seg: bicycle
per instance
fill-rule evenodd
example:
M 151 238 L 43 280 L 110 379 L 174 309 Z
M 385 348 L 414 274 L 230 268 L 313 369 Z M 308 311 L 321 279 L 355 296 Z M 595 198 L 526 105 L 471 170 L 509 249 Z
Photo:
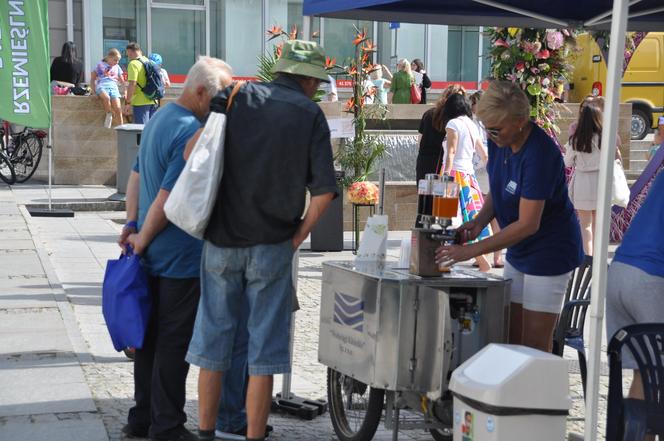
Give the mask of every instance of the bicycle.
M 4 148 L 0 148 L 0 179 L 7 184 L 10 185 L 14 184 L 16 181 L 16 177 L 14 168 L 9 157 L 8 158 L 4 151 Z
M 0 171 L 0 176 L 5 175 L 2 179 L 9 184 L 25 182 L 33 176 L 37 169 L 42 156 L 43 146 L 43 140 L 47 135 L 46 131 L 32 129 L 26 127 L 13 134 L 9 123 L 5 121 L 0 129 L 0 151 L 2 151 L 5 158 L 5 165 L 8 158 L 11 166 L 4 166 L 7 170 L 8 174 L 4 174 L 5 170 Z M 14 177 L 13 183 L 11 177 L 12 168 Z

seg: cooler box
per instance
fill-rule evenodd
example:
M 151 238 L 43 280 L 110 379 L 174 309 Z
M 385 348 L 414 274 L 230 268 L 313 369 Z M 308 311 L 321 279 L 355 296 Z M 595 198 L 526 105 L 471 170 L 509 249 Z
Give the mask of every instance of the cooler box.
M 563 358 L 524 346 L 497 344 L 490 344 L 453 371 L 449 388 L 454 395 L 454 441 L 525 441 L 535 439 L 539 441 L 561 441 L 566 439 L 566 420 L 571 404 L 569 392 L 568 363 Z

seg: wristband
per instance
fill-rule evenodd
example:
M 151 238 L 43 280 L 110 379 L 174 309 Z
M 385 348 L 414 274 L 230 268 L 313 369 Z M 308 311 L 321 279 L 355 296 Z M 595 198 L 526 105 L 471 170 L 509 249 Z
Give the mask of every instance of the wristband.
M 132 228 L 137 229 L 137 222 L 135 221 L 129 221 L 124 225 L 123 229 Z

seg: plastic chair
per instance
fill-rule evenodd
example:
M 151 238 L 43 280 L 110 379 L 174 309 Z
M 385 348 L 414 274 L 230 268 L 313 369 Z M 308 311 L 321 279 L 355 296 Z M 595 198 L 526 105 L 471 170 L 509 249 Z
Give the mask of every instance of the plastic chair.
M 608 344 L 609 372 L 609 382 L 606 441 L 642 441 L 647 434 L 658 434 L 661 438 L 664 434 L 664 323 L 649 323 L 630 325 L 617 331 Z M 636 361 L 643 380 L 644 400 L 624 398 L 623 393 L 622 364 L 622 350 L 628 350 Z
M 569 346 L 577 351 L 584 395 L 585 397 L 587 372 L 584 341 L 584 330 L 586 313 L 590 303 L 590 285 L 592 273 L 592 256 L 585 256 L 581 265 L 574 271 L 567 288 L 564 304 L 554 333 L 552 353 L 563 357 L 564 346 Z

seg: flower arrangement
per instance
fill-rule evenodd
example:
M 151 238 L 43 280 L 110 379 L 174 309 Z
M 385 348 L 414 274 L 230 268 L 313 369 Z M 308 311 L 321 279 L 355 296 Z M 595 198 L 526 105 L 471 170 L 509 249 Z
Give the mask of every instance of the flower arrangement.
M 334 58 L 327 58 L 326 67 L 331 73 L 350 76 L 353 95 L 345 104 L 344 111 L 353 114 L 354 136 L 341 145 L 334 158 L 346 173 L 343 183 L 346 188 L 355 182 L 365 181 L 374 170 L 375 163 L 385 152 L 385 145 L 366 133 L 366 121 L 367 117 L 384 118 L 386 111 L 386 107 L 376 104 L 367 107 L 366 101 L 375 95 L 375 87 L 365 87 L 369 82 L 369 75 L 376 70 L 381 69 L 380 65 L 373 64 L 373 53 L 377 51 L 377 46 L 368 38 L 366 30 L 357 29 L 352 43 L 355 47 L 355 55 L 346 66 L 339 65 Z
M 555 100 L 560 98 L 564 90 L 564 83 L 571 79 L 572 67 L 568 60 L 576 45 L 576 32 L 568 30 L 520 28 L 493 28 L 488 31 L 492 44 L 490 55 L 492 62 L 491 73 L 493 78 L 519 83 L 531 102 L 531 118 L 551 135 L 559 134 L 559 130 L 555 122 L 558 115 L 554 105 Z
M 351 203 L 366 205 L 374 205 L 378 202 L 379 196 L 379 189 L 374 183 L 366 181 L 353 182 L 348 188 L 347 195 Z

